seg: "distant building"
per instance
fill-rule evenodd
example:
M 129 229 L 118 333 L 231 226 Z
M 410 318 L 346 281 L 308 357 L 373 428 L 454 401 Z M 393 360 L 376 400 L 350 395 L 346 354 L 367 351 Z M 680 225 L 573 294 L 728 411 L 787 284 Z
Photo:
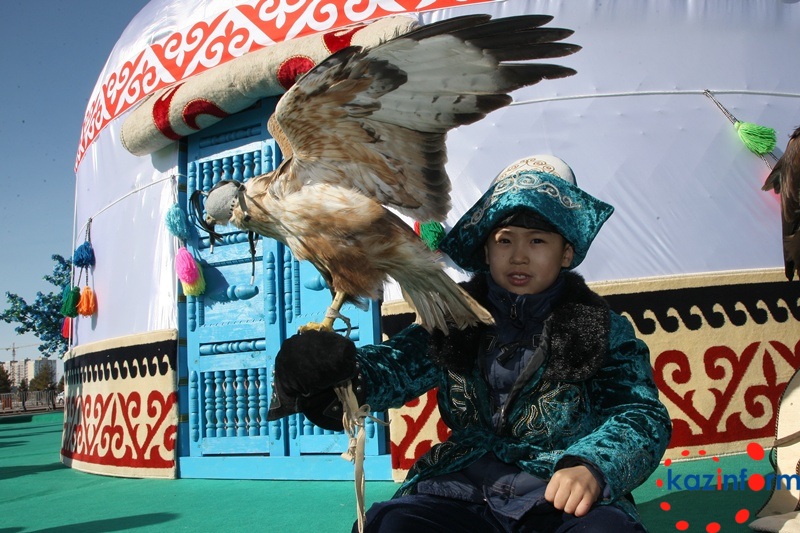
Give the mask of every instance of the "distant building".
M 10 382 L 12 387 L 18 387 L 23 379 L 29 382 L 45 367 L 49 365 L 52 369 L 55 382 L 56 380 L 57 370 L 56 361 L 42 357 L 32 360 L 27 358 L 22 361 L 13 360 L 11 361 L 0 361 L 0 366 L 2 366 L 9 375 Z
M 8 363 L 7 372 L 8 372 L 12 387 L 18 387 L 23 379 L 26 379 L 26 372 L 25 365 L 21 361 L 13 360 Z
M 55 382 L 56 374 L 56 361 L 44 357 L 40 357 L 35 360 L 25 359 L 24 363 L 25 369 L 25 378 L 30 382 L 40 372 L 46 367 L 50 367 L 52 371 L 53 379 Z

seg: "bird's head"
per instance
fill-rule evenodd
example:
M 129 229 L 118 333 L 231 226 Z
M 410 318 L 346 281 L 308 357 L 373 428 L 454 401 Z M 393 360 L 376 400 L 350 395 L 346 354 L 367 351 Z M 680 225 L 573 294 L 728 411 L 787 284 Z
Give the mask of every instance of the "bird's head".
M 218 183 L 209 191 L 205 200 L 206 222 L 210 224 L 228 224 L 232 216 L 233 210 L 238 200 L 239 192 L 243 188 L 243 184 L 237 181 L 231 180 L 223 180 Z
M 190 199 L 194 209 L 196 218 L 201 228 L 210 234 L 212 241 L 220 237 L 214 230 L 214 226 L 218 224 L 225 225 L 229 223 L 240 192 L 244 186 L 241 182 L 231 180 L 221 180 L 207 193 L 200 191 L 195 191 Z M 205 215 L 202 214 L 205 209 Z

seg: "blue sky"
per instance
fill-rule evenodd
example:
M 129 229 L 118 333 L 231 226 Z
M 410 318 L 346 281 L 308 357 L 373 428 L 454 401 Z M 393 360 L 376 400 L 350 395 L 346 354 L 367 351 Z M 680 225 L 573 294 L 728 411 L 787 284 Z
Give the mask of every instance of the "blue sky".
M 55 288 L 42 279 L 53 267 L 51 256 L 56 253 L 69 257 L 73 252 L 71 245 L 75 178 L 73 169 L 84 113 L 93 88 L 109 54 L 130 20 L 147 4 L 148 0 L 2 0 L 0 23 L 0 92 L 2 96 L 0 128 L 0 218 L 3 222 L 0 234 L 0 307 L 7 308 L 6 292 L 17 293 L 31 303 L 38 291 L 49 292 Z M 34 344 L 39 340 L 31 335 L 17 336 L 13 326 L 0 321 L 0 361 L 11 361 L 11 343 L 18 345 L 17 359 L 35 358 L 40 355 Z

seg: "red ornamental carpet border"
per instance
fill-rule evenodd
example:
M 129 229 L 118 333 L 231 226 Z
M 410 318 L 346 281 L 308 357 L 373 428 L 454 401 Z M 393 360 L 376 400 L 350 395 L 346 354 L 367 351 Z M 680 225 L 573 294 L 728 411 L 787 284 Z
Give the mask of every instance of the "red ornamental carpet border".
M 76 170 L 89 147 L 108 124 L 150 94 L 247 54 L 281 42 L 309 35 L 332 31 L 357 23 L 364 23 L 387 16 L 411 12 L 428 11 L 486 2 L 490 0 L 395 0 L 389 3 L 382 0 L 342 0 L 334 10 L 329 3 L 312 0 L 298 0 L 294 2 L 276 2 L 272 0 L 259 0 L 255 2 L 240 3 L 208 20 L 198 22 L 150 45 L 106 75 L 88 105 L 83 122 L 75 165 Z
M 781 270 L 757 270 L 638 280 L 590 285 L 608 299 L 612 308 L 630 319 L 638 335 L 650 348 L 655 380 L 673 423 L 673 435 L 665 458 L 679 459 L 683 450 L 701 450 L 718 455 L 743 452 L 749 442 L 758 442 L 765 447 L 771 446 L 774 439 L 780 398 L 793 374 L 800 366 L 800 283 L 786 281 Z M 412 462 L 433 445 L 447 437 L 448 433 L 439 416 L 434 392 L 390 414 L 393 473 L 395 479 L 402 479 Z M 401 305 L 384 305 L 384 330 L 389 336 L 412 321 L 414 317 Z
M 768 448 L 774 439 L 779 401 L 786 386 L 800 364 L 800 284 L 788 282 L 781 271 L 764 270 L 691 276 L 595 287 L 599 292 L 604 293 L 612 306 L 631 320 L 638 334 L 650 347 L 655 379 L 673 422 L 673 434 L 667 457 L 680 458 L 679 450 L 705 450 L 710 453 L 719 454 L 743 452 L 748 442 L 758 442 Z
M 63 464 L 79 470 L 111 476 L 175 478 L 176 474 L 177 406 L 176 378 L 177 336 L 173 330 L 115 339 L 76 348 L 65 360 L 66 395 L 61 454 Z

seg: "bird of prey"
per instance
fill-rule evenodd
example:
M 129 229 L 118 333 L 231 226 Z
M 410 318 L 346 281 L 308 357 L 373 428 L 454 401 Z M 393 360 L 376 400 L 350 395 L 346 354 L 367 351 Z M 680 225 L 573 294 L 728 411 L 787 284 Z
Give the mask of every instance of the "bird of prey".
M 194 208 L 205 230 L 215 239 L 214 224 L 229 224 L 285 243 L 299 260 L 309 260 L 326 279 L 336 297 L 327 317 L 335 316 L 345 299 L 377 297 L 389 276 L 398 283 L 422 327 L 448 332 L 448 323 L 459 328 L 492 321 L 491 315 L 472 299 L 442 269 L 440 260 L 390 208 L 421 221 L 443 221 L 450 208 L 451 183 L 445 169 L 446 156 L 445 137 L 448 130 L 475 122 L 512 101 L 509 92 L 544 80 L 570 76 L 576 72 L 564 66 L 528 61 L 570 55 L 581 47 L 559 41 L 574 33 L 567 29 L 541 27 L 553 19 L 544 15 L 528 15 L 491 20 L 489 15 L 468 15 L 426 25 L 367 49 L 352 46 L 336 52 L 305 74 L 282 96 L 270 121 L 270 129 L 285 158 L 278 169 L 243 182 L 221 181 L 204 196 L 193 195 Z
M 791 135 L 784 153 L 779 159 L 766 180 L 762 189 L 766 191 L 771 189 L 780 195 L 784 262 L 785 266 L 785 274 L 789 282 L 793 280 L 796 272 L 800 278 L 800 127 L 797 127 Z

